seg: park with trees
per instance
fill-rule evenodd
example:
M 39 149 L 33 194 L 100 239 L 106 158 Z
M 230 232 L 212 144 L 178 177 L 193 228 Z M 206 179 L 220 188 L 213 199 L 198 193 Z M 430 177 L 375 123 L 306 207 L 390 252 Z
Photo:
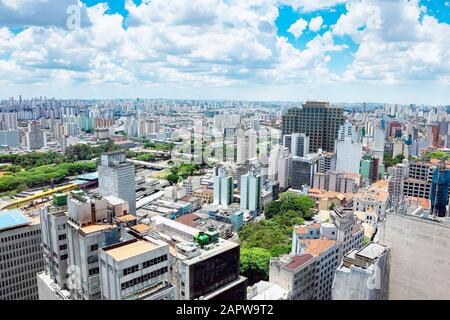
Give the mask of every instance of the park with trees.
M 239 233 L 239 237 L 241 245 L 241 273 L 248 278 L 250 286 L 251 285 L 261 280 L 268 280 L 270 258 L 279 256 L 290 252 L 293 227 L 296 225 L 302 225 L 307 220 L 311 219 L 314 214 L 313 207 L 313 200 L 309 197 L 290 192 L 287 192 L 280 195 L 279 200 L 271 202 L 264 210 L 265 220 L 249 223 L 243 226 Z

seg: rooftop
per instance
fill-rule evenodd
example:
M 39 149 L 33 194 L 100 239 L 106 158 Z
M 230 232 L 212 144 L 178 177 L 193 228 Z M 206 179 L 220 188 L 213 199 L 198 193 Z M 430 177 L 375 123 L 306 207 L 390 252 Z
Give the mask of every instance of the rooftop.
M 192 192 L 197 193 L 209 193 L 209 194 L 213 193 L 213 189 L 207 188 L 199 188 L 201 189 L 197 189 Z
M 370 200 L 385 201 L 386 201 L 389 195 L 388 191 L 381 190 L 378 188 L 368 188 L 367 190 L 363 190 L 355 195 L 354 197 L 357 198 L 365 198 Z
M 118 216 L 120 217 L 115 217 L 115 220 L 119 222 L 132 222 L 136 220 L 137 219 L 134 215 L 128 214 L 129 215 Z
M 100 177 L 99 176 L 98 172 L 95 172 L 91 173 L 84 174 L 77 176 L 77 179 L 84 180 L 93 181 L 91 180 L 96 180 Z
M 226 240 L 219 238 L 217 242 L 212 244 L 210 244 L 208 248 L 205 247 L 204 249 L 200 248 L 200 255 L 197 256 L 189 259 L 189 258 L 182 259 L 186 264 L 191 265 L 201 261 L 235 248 L 239 248 L 240 245 L 234 242 Z
M 86 235 L 101 231 L 110 230 L 117 226 L 113 225 L 107 224 L 94 224 L 92 225 L 91 225 L 80 228 L 81 232 L 85 234 Z
M 191 227 L 195 228 L 199 225 L 201 217 L 193 213 L 189 213 L 191 214 L 186 214 L 179 217 L 175 219 L 175 221 Z
M 381 180 L 377 181 L 370 186 L 370 188 L 374 188 L 385 189 L 387 190 L 388 186 L 388 181 L 386 180 Z
M 336 198 L 340 200 L 341 201 L 346 200 L 344 199 L 350 200 L 353 198 L 353 194 L 349 193 L 342 193 L 331 191 L 320 190 L 320 189 L 311 188 L 310 190 L 309 188 L 308 196 L 315 197 L 319 199 L 327 198 L 331 199 Z
M 113 206 L 117 205 L 124 204 L 126 201 L 120 198 L 113 196 L 105 196 L 107 197 L 103 197 L 109 204 Z
M 131 227 L 131 229 L 139 233 L 144 233 L 152 229 L 151 228 L 151 227 L 145 224 L 138 224 L 136 225 Z
M 320 229 L 320 225 L 319 223 L 315 223 L 310 225 L 304 226 L 300 226 L 296 227 L 295 232 L 298 234 L 307 234 L 309 229 Z
M 365 257 L 372 260 L 378 258 L 383 255 L 386 250 L 386 247 L 377 243 L 370 243 L 359 251 L 356 254 L 360 256 Z
M 276 284 L 264 281 L 261 281 L 248 288 L 248 300 L 284 300 L 287 298 L 288 294 L 287 290 L 283 289 L 283 288 Z
M 114 247 L 111 249 L 105 250 L 107 254 L 117 261 L 121 261 L 139 255 L 149 252 L 159 247 L 157 245 L 150 242 L 140 240 L 130 243 L 126 243 L 120 246 Z
M 6 211 L 0 212 L 0 230 L 4 230 L 26 225 L 30 224 L 30 222 L 28 218 L 19 211 L 20 210 L 14 209 L 16 210 Z
M 310 254 L 302 254 L 300 255 L 296 255 L 291 257 L 291 262 L 284 267 L 291 270 L 294 270 L 314 258 L 314 256 Z
M 304 247 L 303 253 L 307 254 L 311 254 L 319 256 L 323 253 L 325 252 L 336 244 L 336 240 L 322 239 L 303 239 L 299 241 Z

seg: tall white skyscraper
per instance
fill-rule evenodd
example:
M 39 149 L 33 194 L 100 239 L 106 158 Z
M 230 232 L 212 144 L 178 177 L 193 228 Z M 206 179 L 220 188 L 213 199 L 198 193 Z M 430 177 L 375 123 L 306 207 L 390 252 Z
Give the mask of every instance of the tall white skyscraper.
M 345 137 L 344 141 L 337 140 L 336 145 L 336 171 L 340 172 L 355 173 L 359 173 L 360 169 L 360 164 L 362 157 L 363 152 L 362 148 L 362 144 L 358 142 L 355 143 L 350 137 Z
M 115 151 L 101 155 L 101 164 L 99 167 L 99 191 L 102 196 L 114 196 L 122 199 L 128 202 L 130 213 L 135 215 L 136 211 L 136 193 L 135 170 L 134 165 L 126 162 L 125 152 L 121 151 Z
M 256 213 L 259 213 L 261 209 L 261 176 L 256 174 L 254 170 L 251 170 L 248 174 L 241 176 L 241 184 L 240 197 L 241 195 L 240 204 L 240 208 L 245 210 L 249 210 Z
M 233 197 L 233 177 L 226 172 L 225 168 L 219 167 L 215 167 L 214 186 L 214 205 L 219 205 L 225 208 L 232 203 Z
M 337 140 L 335 145 L 336 163 L 336 168 L 335 168 L 337 172 L 358 173 L 360 172 L 360 165 L 363 153 L 362 144 L 359 140 L 356 130 L 348 120 L 345 124 L 340 127 Z
M 238 164 L 247 164 L 250 159 L 255 159 L 257 156 L 257 135 L 255 131 L 251 130 L 243 134 L 239 134 L 236 140 L 237 155 L 236 162 Z
M 280 145 L 277 145 L 271 150 L 269 158 L 268 174 L 268 178 L 273 181 L 278 181 L 280 189 L 285 189 L 289 187 L 290 172 L 292 163 L 292 157 L 289 152 L 289 149 Z

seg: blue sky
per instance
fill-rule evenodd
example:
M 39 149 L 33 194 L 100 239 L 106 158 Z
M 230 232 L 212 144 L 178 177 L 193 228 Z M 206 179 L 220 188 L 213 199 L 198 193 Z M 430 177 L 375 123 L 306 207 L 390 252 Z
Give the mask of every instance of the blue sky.
M 398 103 L 425 103 L 450 104 L 450 0 L 255 0 L 250 4 L 245 0 L 150 0 L 83 0 L 81 29 L 67 30 L 67 8 L 78 0 L 43 1 L 23 0 L 14 5 L 11 1 L 0 0 L 0 80 L 0 97 L 21 94 L 25 96 L 41 95 L 71 97 L 120 97 L 216 98 L 268 100 L 301 100 L 315 98 L 336 101 L 374 101 Z M 101 2 L 109 6 L 105 12 L 98 9 Z

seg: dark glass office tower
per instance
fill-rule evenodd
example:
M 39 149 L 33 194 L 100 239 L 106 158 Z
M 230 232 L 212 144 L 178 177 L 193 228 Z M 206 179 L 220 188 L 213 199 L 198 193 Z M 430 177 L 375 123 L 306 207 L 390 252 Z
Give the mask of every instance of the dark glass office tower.
M 325 102 L 315 102 L 311 101 L 305 103 L 301 108 L 297 107 L 289 109 L 287 113 L 283 115 L 283 126 L 282 124 L 283 135 L 287 135 L 293 133 L 303 133 L 310 138 L 310 152 L 315 152 L 319 149 L 330 152 L 334 151 L 335 140 L 337 139 L 339 127 L 345 122 L 343 108 L 330 107 L 329 103 Z
M 436 168 L 433 172 L 431 192 L 430 196 L 432 213 L 433 214 L 439 217 L 445 217 L 447 213 L 448 198 L 450 182 L 450 170 L 447 170 L 442 164 L 440 167 Z

